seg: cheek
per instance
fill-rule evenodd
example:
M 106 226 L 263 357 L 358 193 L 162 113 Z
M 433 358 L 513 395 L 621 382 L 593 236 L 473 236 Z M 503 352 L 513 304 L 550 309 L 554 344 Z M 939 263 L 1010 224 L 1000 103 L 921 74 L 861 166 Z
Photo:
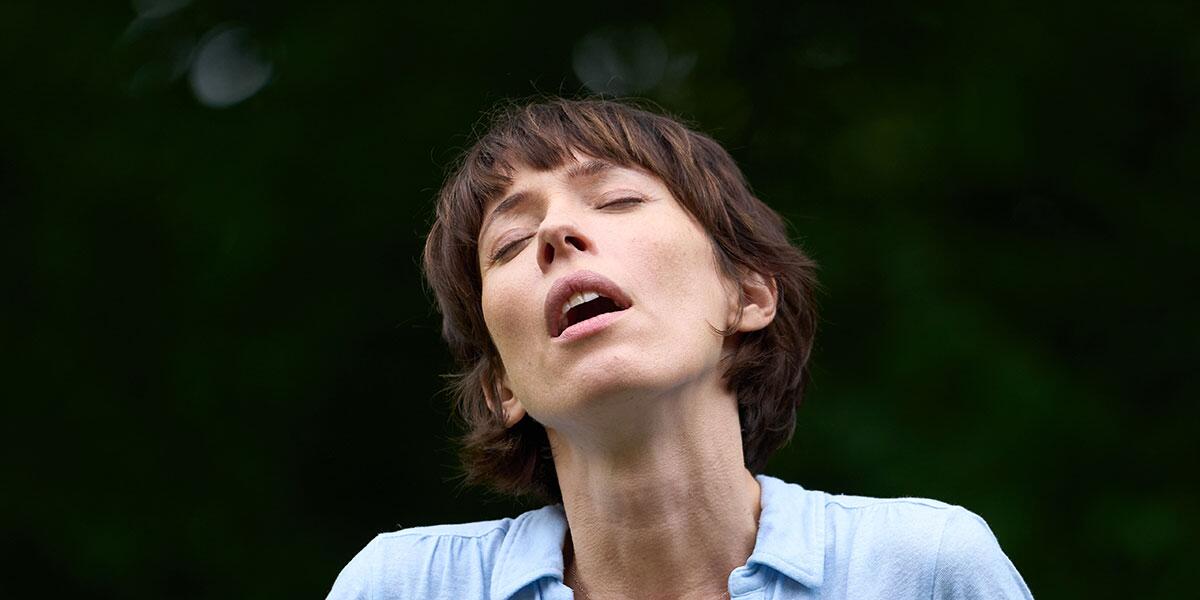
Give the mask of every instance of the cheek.
M 719 318 L 723 314 L 726 295 L 716 262 L 713 246 L 705 232 L 696 227 L 683 226 L 675 229 L 671 235 L 651 237 L 643 247 L 644 255 L 637 257 L 643 264 L 650 265 L 651 284 L 664 292 L 664 297 L 676 303 L 683 302 L 682 306 L 674 306 L 675 310 L 701 314 L 708 318 Z
M 482 295 L 482 306 L 485 323 L 492 338 L 503 359 L 509 356 L 511 347 L 520 347 L 515 338 L 520 331 L 527 330 L 529 326 L 529 319 L 522 310 L 526 307 L 529 301 L 522 289 L 529 289 L 512 283 L 500 282 L 485 282 Z

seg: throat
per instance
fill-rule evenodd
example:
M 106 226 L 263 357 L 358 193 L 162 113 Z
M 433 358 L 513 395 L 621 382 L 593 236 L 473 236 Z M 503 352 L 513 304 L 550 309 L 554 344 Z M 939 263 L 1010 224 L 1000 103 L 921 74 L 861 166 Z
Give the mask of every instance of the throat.
M 728 587 L 728 573 L 745 565 L 754 548 L 761 511 L 759 483 L 734 454 L 696 462 L 704 464 L 671 464 L 671 457 L 695 455 L 673 451 L 666 457 L 657 457 L 653 447 L 641 455 L 662 468 L 625 468 L 586 452 L 560 450 L 555 461 L 560 476 L 565 512 L 569 526 L 564 553 L 568 584 L 593 598 L 645 598 L 646 590 L 633 582 L 656 581 L 657 598 L 722 598 Z M 559 431 L 552 429 L 551 438 L 561 442 Z M 678 590 L 678 595 L 663 594 L 661 590 Z M 728 448 L 730 444 L 713 444 L 718 448 Z

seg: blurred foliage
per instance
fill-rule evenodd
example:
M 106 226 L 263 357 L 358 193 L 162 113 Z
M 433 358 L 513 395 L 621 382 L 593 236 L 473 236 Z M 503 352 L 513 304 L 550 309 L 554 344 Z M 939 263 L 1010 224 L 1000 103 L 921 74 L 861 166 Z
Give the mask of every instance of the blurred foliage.
M 840 3 L 682 3 L 655 8 L 431 3 L 254 3 L 141 0 L 131 3 L 0 3 L 0 230 L 4 251 L 4 474 L 0 510 L 8 590 L 38 589 L 39 595 L 142 598 L 309 597 L 322 595 L 346 561 L 377 532 L 407 526 L 510 516 L 525 506 L 457 485 L 442 374 L 451 367 L 416 266 L 434 191 L 482 112 L 503 98 L 596 91 L 650 97 L 720 139 L 740 162 L 759 195 L 789 218 L 797 238 L 822 263 L 824 319 L 810 391 L 794 443 L 774 460 L 768 472 L 814 489 L 875 496 L 922 495 L 968 506 L 986 519 L 1039 597 L 1115 598 L 1136 584 L 1139 597 L 1182 596 L 1197 557 L 1196 431 L 1200 378 L 1193 363 L 1200 332 L 1195 307 L 1200 139 L 1200 13 L 1194 3 L 929 3 L 866 7 Z

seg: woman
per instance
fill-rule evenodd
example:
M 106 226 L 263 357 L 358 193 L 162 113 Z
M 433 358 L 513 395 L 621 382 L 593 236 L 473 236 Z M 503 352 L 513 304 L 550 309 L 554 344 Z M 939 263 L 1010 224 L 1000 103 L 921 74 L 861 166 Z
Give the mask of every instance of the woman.
M 789 242 L 780 217 L 752 195 L 734 161 L 716 142 L 664 116 L 616 102 L 555 100 L 505 111 L 469 152 L 439 194 L 436 219 L 427 241 L 424 265 L 444 318 L 444 335 L 462 367 L 455 392 L 468 429 L 462 454 L 469 478 L 507 493 L 539 495 L 550 504 L 512 519 L 408 529 L 379 536 L 354 558 L 337 579 L 329 598 L 633 599 L 800 598 L 1029 598 L 1029 591 L 981 518 L 961 508 L 923 499 L 885 500 L 824 494 L 760 474 L 770 455 L 788 441 L 807 379 L 806 367 L 815 331 L 814 263 Z

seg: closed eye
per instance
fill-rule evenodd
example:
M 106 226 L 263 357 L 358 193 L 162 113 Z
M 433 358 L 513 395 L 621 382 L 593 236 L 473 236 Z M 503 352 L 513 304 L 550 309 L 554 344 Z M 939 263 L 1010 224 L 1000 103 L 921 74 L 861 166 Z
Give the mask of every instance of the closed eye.
M 606 208 L 619 207 L 641 203 L 645 200 L 635 197 L 628 197 L 615 200 L 602 204 L 598 208 L 602 209 Z
M 505 244 L 495 251 L 490 257 L 491 262 L 496 262 L 505 258 L 520 244 L 532 238 L 534 236 L 531 235 L 519 238 Z

